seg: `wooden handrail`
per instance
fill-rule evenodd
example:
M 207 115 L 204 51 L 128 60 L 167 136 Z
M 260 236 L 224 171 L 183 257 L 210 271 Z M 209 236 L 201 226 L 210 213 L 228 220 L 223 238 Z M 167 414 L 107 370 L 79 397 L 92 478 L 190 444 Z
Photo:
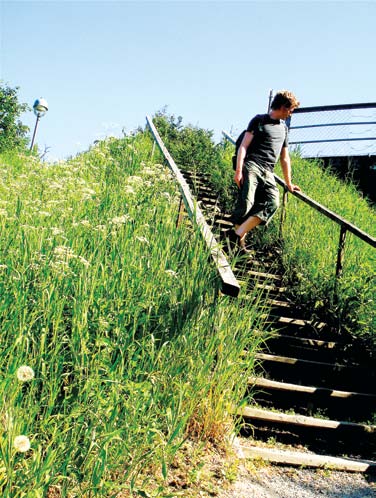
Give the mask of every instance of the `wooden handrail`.
M 302 192 L 289 192 L 285 183 L 281 178 L 274 174 L 276 181 L 284 188 L 285 192 L 288 192 L 307 204 L 341 226 L 340 240 L 338 249 L 336 273 L 339 277 L 342 271 L 344 246 L 346 231 L 350 232 L 365 242 L 373 247 L 376 247 L 376 238 L 367 233 L 334 212 L 325 207 Z M 224 137 L 233 144 L 235 144 L 235 140 L 226 132 L 222 131 Z
M 188 184 L 181 172 L 170 155 L 150 117 L 146 116 L 147 124 L 159 148 L 166 160 L 170 169 L 176 177 L 185 207 L 191 220 L 195 222 L 199 228 L 213 259 L 222 282 L 222 292 L 233 297 L 237 297 L 240 290 L 240 286 L 232 271 L 230 265 L 221 249 L 204 217 L 204 216 L 198 205 L 195 203 Z

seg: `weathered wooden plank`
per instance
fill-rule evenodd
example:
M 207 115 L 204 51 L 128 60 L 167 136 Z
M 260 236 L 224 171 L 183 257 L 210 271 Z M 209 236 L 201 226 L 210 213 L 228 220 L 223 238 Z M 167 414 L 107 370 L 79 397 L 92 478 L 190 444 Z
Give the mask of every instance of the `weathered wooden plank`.
M 283 293 L 288 289 L 285 287 L 279 287 L 275 285 L 264 284 L 260 283 L 256 283 L 255 286 L 257 288 L 277 293 Z
M 174 174 L 176 178 L 188 213 L 192 221 L 195 221 L 200 230 L 210 252 L 222 281 L 222 292 L 233 297 L 237 297 L 240 290 L 240 286 L 232 271 L 230 265 L 221 249 L 204 217 L 202 212 L 192 196 L 188 184 L 164 144 L 150 117 L 146 116 L 147 123 L 155 139 L 171 170 Z
M 246 272 L 248 276 L 249 275 L 253 276 L 257 278 L 262 278 L 271 280 L 280 281 L 282 280 L 282 277 L 279 275 L 272 274 L 263 272 L 259 272 L 254 270 L 249 270 Z
M 276 381 L 259 377 L 249 377 L 248 381 L 249 385 L 269 389 L 273 389 L 281 391 L 285 391 L 309 394 L 325 393 L 328 397 L 345 399 L 346 398 L 363 398 L 376 399 L 376 394 L 362 393 L 349 391 L 335 390 L 327 388 L 301 385 Z
M 294 358 L 282 356 L 266 354 L 264 353 L 258 353 L 254 356 L 258 359 L 266 361 L 270 361 L 278 363 L 291 364 L 289 365 L 298 364 L 305 364 L 320 367 L 332 367 L 338 370 L 345 369 L 358 368 L 355 366 L 350 366 L 318 361 L 299 359 L 301 358 Z
M 305 346 L 319 347 L 321 350 L 328 349 L 334 349 L 339 346 L 339 343 L 332 341 L 326 341 L 318 339 L 307 338 L 298 336 L 287 335 L 280 333 L 273 332 L 273 334 L 269 339 L 278 339 L 285 340 L 290 343 L 294 343 L 298 345 Z
M 321 468 L 351 472 L 355 472 L 366 473 L 376 470 L 376 462 L 368 460 L 362 460 L 346 458 L 342 458 L 325 455 L 321 455 L 303 452 L 276 449 L 263 447 L 239 445 L 237 447 L 237 453 L 240 458 L 260 459 L 271 462 L 294 466 L 301 466 L 317 468 Z
M 238 411 L 238 414 L 246 418 L 261 420 L 272 422 L 288 424 L 313 428 L 326 429 L 355 429 L 370 434 L 375 434 L 376 429 L 376 425 L 368 425 L 352 422 L 323 419 L 301 415 L 293 415 L 246 406 L 242 408 Z
M 313 327 L 317 330 L 321 330 L 322 329 L 326 326 L 326 322 L 315 322 L 308 320 L 294 318 L 286 317 L 279 317 L 278 321 L 279 323 L 289 325 L 304 326 L 308 325 Z

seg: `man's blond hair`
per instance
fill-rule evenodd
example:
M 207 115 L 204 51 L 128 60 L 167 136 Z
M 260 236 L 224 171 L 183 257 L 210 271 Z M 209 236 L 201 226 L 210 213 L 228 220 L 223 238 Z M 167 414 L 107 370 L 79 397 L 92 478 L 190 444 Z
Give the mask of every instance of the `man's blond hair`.
M 275 95 L 271 104 L 271 108 L 274 110 L 280 109 L 282 107 L 291 108 L 291 107 L 295 108 L 299 107 L 300 103 L 296 97 L 291 91 L 285 90 L 281 90 Z

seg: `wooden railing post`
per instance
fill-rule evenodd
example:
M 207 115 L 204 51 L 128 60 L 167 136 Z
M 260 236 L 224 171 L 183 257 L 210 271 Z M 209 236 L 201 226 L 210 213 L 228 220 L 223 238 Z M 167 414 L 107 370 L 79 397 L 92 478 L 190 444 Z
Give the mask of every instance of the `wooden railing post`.
M 176 222 L 176 227 L 177 229 L 180 225 L 184 215 L 185 208 L 184 203 L 183 196 L 180 196 L 180 200 L 179 205 L 178 214 Z
M 283 233 L 283 227 L 286 217 L 286 207 L 288 199 L 288 191 L 287 187 L 284 187 L 283 190 L 282 202 L 281 211 L 280 221 L 279 234 L 279 238 L 282 239 Z
M 338 249 L 337 258 L 336 273 L 336 277 L 338 278 L 342 275 L 344 257 L 344 253 L 346 238 L 347 231 L 345 226 L 341 225 L 339 242 Z

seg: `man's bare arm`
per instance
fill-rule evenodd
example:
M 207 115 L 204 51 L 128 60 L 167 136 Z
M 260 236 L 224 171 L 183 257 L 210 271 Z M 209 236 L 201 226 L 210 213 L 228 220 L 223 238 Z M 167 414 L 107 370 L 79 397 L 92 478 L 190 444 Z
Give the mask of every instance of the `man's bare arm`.
M 290 192 L 299 191 L 301 190 L 299 186 L 292 184 L 291 177 L 291 162 L 289 152 L 287 147 L 283 147 L 281 153 L 280 157 L 280 161 L 284 177 L 287 187 Z
M 244 160 L 246 155 L 246 152 L 254 136 L 254 134 L 250 132 L 246 132 L 244 136 L 243 140 L 239 148 L 237 156 L 237 164 L 235 173 L 234 180 L 238 187 L 240 188 L 243 181 L 243 172 L 242 174 Z

